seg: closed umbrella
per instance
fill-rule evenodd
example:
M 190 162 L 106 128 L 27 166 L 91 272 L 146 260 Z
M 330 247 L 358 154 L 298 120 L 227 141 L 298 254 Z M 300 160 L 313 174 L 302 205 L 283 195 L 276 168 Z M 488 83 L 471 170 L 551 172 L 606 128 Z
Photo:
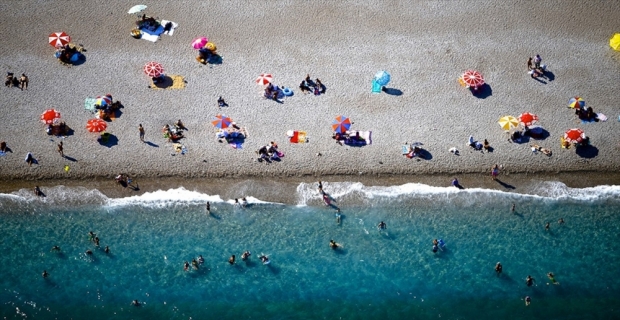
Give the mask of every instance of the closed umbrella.
M 210 122 L 217 128 L 224 129 L 230 126 L 232 122 L 232 119 L 224 115 L 219 114 Z
M 564 140 L 570 143 L 581 143 L 586 137 L 584 131 L 580 129 L 576 128 L 577 129 L 571 129 L 564 133 Z
M 86 129 L 90 132 L 103 132 L 107 128 L 107 124 L 104 120 L 100 119 L 89 119 L 86 125 Z
M 524 126 L 528 127 L 530 126 L 537 121 L 538 121 L 538 116 L 534 114 L 527 112 L 521 114 L 518 119 L 519 119 L 519 123 Z
M 49 43 L 56 48 L 65 46 L 69 43 L 71 39 L 69 35 L 68 35 L 64 32 L 57 32 L 49 35 Z
M 129 9 L 128 14 L 133 14 L 138 13 L 146 9 L 148 7 L 145 5 L 136 5 Z
M 263 73 L 259 75 L 259 76 L 255 81 L 257 84 L 262 85 L 267 85 L 273 81 L 273 77 L 272 74 L 264 73 Z
M 574 109 L 575 108 L 585 108 L 586 102 L 580 97 L 577 96 L 570 99 L 569 100 L 569 107 Z
M 144 67 L 144 71 L 149 77 L 154 78 L 161 76 L 164 72 L 164 68 L 161 64 L 157 62 L 152 61 L 147 63 Z
M 335 118 L 332 123 L 332 127 L 335 132 L 340 133 L 344 133 L 348 130 L 350 129 L 351 123 L 350 119 L 344 116 L 340 115 Z
M 390 74 L 385 71 L 380 71 L 375 74 L 375 78 L 374 79 L 378 84 L 382 86 L 386 86 L 389 82 L 391 79 L 391 78 Z
M 48 109 L 42 113 L 40 119 L 43 123 L 47 124 L 51 124 L 55 122 L 54 121 L 60 118 L 61 116 L 59 112 L 54 109 Z
M 504 116 L 499 119 L 498 123 L 501 127 L 503 130 L 508 131 L 518 126 L 519 122 L 515 117 L 511 116 L 507 115 L 509 116 Z
M 205 37 L 198 37 L 192 41 L 192 47 L 195 49 L 200 49 L 204 47 L 208 43 L 208 39 Z

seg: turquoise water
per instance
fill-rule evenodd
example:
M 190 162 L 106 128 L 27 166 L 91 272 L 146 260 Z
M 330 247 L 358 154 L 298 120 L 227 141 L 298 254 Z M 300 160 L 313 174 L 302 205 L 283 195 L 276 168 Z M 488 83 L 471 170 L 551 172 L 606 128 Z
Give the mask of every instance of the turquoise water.
M 297 189 L 299 205 L 268 204 L 251 197 L 249 206 L 241 209 L 218 197 L 184 190 L 171 190 L 125 199 L 107 199 L 90 190 L 91 203 L 72 203 L 69 208 L 55 204 L 51 194 L 43 201 L 22 193 L 0 196 L 0 232 L 2 236 L 0 266 L 0 312 L 5 318 L 58 319 L 217 319 L 240 318 L 273 319 L 431 319 L 583 319 L 620 317 L 620 246 L 619 187 L 570 189 L 557 184 L 542 185 L 537 195 L 521 195 L 485 190 L 456 190 L 414 184 L 390 187 L 367 187 L 357 183 L 325 183 L 325 188 L 343 212 L 340 225 L 336 222 L 334 209 L 323 206 L 314 185 L 301 184 Z M 183 271 L 183 262 L 202 254 L 206 261 L 199 270 Z M 431 251 L 433 238 L 443 238 L 448 246 L 435 254 Z M 101 239 L 100 249 L 87 239 L 91 229 Z M 548 285 L 547 272 L 553 272 L 561 285 Z M 264 266 L 257 258 L 262 252 L 270 257 L 272 263 Z M 498 277 L 493 269 L 498 260 L 504 265 L 503 274 Z M 534 277 L 537 285 L 527 288 L 524 280 L 528 274 Z M 379 232 L 375 225 L 381 220 L 388 224 L 387 232 Z M 248 262 L 241 261 L 240 254 L 247 249 L 253 253 Z M 332 251 L 328 245 L 330 238 L 344 246 Z M 205 213 L 205 201 L 212 201 L 212 215 Z M 232 253 L 239 258 L 232 267 L 227 261 Z M 60 245 L 62 253 L 49 252 L 52 245 Z M 531 296 L 532 304 L 527 308 L 522 298 Z M 143 304 L 139 308 L 129 305 L 136 298 Z M 40 275 L 45 268 L 50 275 L 46 280 Z M 516 203 L 516 212 L 510 212 L 511 203 Z M 551 222 L 549 232 L 544 229 L 545 222 Z M 92 257 L 83 253 L 88 249 L 93 251 Z M 109 245 L 110 255 L 102 250 Z

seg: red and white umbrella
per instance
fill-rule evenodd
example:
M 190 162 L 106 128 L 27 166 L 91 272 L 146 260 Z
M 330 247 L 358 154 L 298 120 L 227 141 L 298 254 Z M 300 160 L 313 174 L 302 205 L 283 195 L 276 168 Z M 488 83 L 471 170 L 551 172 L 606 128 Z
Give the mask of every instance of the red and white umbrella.
M 100 132 L 105 131 L 106 127 L 107 129 L 107 124 L 104 120 L 100 119 L 89 119 L 86 125 L 86 129 L 90 132 Z
M 161 64 L 157 62 L 152 61 L 147 63 L 144 67 L 144 72 L 150 77 L 157 77 L 161 76 L 164 72 L 164 68 Z
M 538 121 L 538 116 L 529 112 L 524 112 L 526 113 L 523 113 L 518 117 L 519 121 L 520 124 L 524 126 L 530 126 L 534 123 Z
M 68 35 L 64 32 L 57 32 L 49 35 L 49 43 L 56 48 L 64 46 L 69 43 L 71 39 L 69 35 Z
M 55 122 L 54 121 L 60 118 L 61 116 L 59 112 L 54 109 L 48 109 L 42 113 L 40 119 L 43 123 L 47 124 L 51 124 Z
M 576 128 L 577 129 L 571 129 L 564 133 L 564 140 L 570 143 L 581 143 L 586 137 L 584 131 L 580 129 Z
M 462 75 L 462 79 L 465 84 L 469 87 L 478 87 L 483 86 L 485 82 L 483 77 L 478 71 L 472 70 L 468 70 Z
M 264 73 L 262 73 L 255 81 L 257 84 L 262 85 L 267 85 L 273 81 L 273 77 L 272 74 Z

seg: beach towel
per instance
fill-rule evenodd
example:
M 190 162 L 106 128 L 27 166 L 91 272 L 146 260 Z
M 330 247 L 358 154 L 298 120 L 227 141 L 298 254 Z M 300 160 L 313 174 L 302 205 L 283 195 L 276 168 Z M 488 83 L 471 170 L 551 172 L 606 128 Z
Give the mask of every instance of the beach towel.
M 95 104 L 97 100 L 98 99 L 87 97 L 85 100 L 84 107 L 85 109 L 94 113 L 95 112 L 96 112 Z
M 168 31 L 162 33 L 167 35 L 172 36 L 174 32 L 174 31 L 178 26 L 178 24 L 174 22 L 165 20 L 163 20 L 162 19 L 161 24 L 164 28 L 168 22 L 172 23 L 172 28 Z
M 159 37 L 158 35 L 154 35 L 143 32 L 142 31 L 141 39 L 143 39 L 152 42 L 157 42 L 158 39 L 159 41 Z
M 289 136 L 289 141 L 292 143 L 303 143 L 307 142 L 306 133 L 305 131 L 292 131 L 290 135 Z
M 151 78 L 151 83 L 150 88 L 158 90 L 159 89 L 184 89 L 186 84 L 183 76 L 179 75 L 166 75 L 165 74 L 163 83 L 156 85 L 153 82 Z
M 603 122 L 607 121 L 608 117 L 601 113 L 597 113 L 596 116 L 599 120 Z
M 381 93 L 381 90 L 382 86 L 375 80 L 373 80 L 372 83 L 372 93 L 377 94 Z
M 343 142 L 347 145 L 354 146 L 363 146 L 372 144 L 372 131 L 350 131 L 349 134 L 350 138 L 347 139 Z M 359 139 L 356 137 L 359 132 Z
M 187 150 L 185 146 L 179 143 L 174 143 L 173 146 L 173 148 L 176 152 L 181 154 L 184 155 L 187 153 Z
M 7 154 L 4 152 L 0 151 L 0 156 L 4 156 Z
M 240 142 L 230 142 L 229 145 L 234 149 L 242 149 L 242 143 Z
M 403 145 L 402 148 L 402 154 L 405 155 L 409 154 L 410 153 L 409 148 L 409 146 L 407 145 Z

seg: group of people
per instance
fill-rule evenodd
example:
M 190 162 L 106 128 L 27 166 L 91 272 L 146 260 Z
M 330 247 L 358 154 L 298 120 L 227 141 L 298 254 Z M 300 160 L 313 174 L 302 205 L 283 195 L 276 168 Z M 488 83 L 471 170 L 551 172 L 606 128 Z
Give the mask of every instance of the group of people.
M 272 83 L 268 83 L 264 90 L 264 98 L 269 99 L 271 99 L 275 101 L 280 101 L 278 100 L 281 94 L 283 94 L 283 89 L 277 86 L 278 85 L 273 85 Z
M 183 124 L 179 118 L 179 120 L 175 122 L 174 126 L 172 127 L 167 124 L 163 127 L 162 132 L 164 136 L 164 138 L 168 139 L 168 142 L 173 142 L 185 137 L 183 135 L 183 130 L 187 130 L 185 126 Z
M 61 136 L 66 136 L 68 133 L 70 128 L 68 127 L 64 121 L 62 121 L 58 123 L 47 124 L 45 128 L 45 130 L 48 135 Z
M 232 122 L 229 127 L 223 129 L 219 129 L 217 133 L 216 132 L 216 137 L 220 143 L 224 140 L 229 143 L 236 141 L 234 140 L 245 139 L 246 135 L 245 131 L 238 125 L 234 122 Z
M 27 76 L 23 73 L 19 79 L 16 78 L 12 72 L 7 72 L 7 75 L 5 79 L 5 86 L 9 87 L 18 86 L 22 90 L 27 89 L 29 80 Z
M 310 78 L 309 74 L 307 74 L 307 76 L 302 81 L 299 86 L 301 92 L 305 94 L 309 93 L 313 93 L 315 95 L 325 94 L 326 88 L 318 78 L 313 81 Z
M 66 64 L 71 64 L 72 62 L 76 62 L 79 58 L 79 54 L 83 49 L 75 46 L 73 45 L 67 44 L 65 45 L 57 48 L 55 55 L 60 61 Z
M 545 70 L 546 66 L 541 64 L 542 59 L 541 59 L 540 55 L 537 54 L 534 58 L 530 57 L 529 57 L 527 62 L 528 72 L 532 78 L 545 77 Z
M 132 180 L 128 175 L 124 174 L 120 173 L 122 174 L 118 174 L 115 178 L 116 183 L 123 186 L 127 186 L 131 184 L 132 182 Z
M 256 151 L 258 155 L 258 159 L 257 159 L 259 162 L 265 160 L 265 161 L 272 160 L 279 160 L 283 155 L 278 149 L 278 145 L 273 141 L 272 141 L 267 145 L 263 146 Z
M 469 139 L 468 140 L 468 145 L 474 149 L 478 151 L 485 151 L 489 152 L 491 147 L 490 144 L 487 139 L 484 139 L 482 143 L 478 141 L 475 140 L 473 136 L 470 135 Z
M 600 120 L 599 119 L 596 113 L 594 112 L 592 107 L 586 107 L 588 108 L 582 107 L 579 107 L 575 108 L 575 113 L 578 117 L 580 120 L 589 121 L 594 121 L 598 122 Z

